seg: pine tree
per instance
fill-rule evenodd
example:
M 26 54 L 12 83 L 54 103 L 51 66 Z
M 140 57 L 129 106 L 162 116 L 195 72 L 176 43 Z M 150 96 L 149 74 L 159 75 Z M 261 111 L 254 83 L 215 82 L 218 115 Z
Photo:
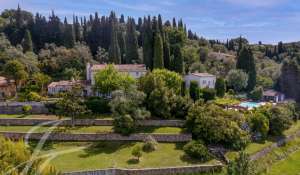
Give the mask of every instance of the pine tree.
M 177 43 L 174 47 L 174 55 L 173 62 L 172 67 L 173 65 L 173 70 L 178 73 L 183 74 L 184 72 L 184 70 L 182 52 L 180 47 Z
M 24 53 L 28 52 L 32 52 L 33 50 L 33 45 L 30 31 L 28 29 L 27 31 L 26 29 L 25 34 L 22 44 Z
M 163 50 L 163 45 L 162 38 L 160 33 L 156 33 L 155 37 L 154 48 L 153 68 L 155 69 L 156 68 L 164 68 Z
M 117 22 L 114 20 L 112 20 L 111 23 L 111 40 L 109 50 L 109 61 L 110 63 L 119 64 L 121 63 L 121 55 L 120 48 L 118 42 L 117 32 L 116 30 L 117 26 Z
M 139 61 L 138 48 L 138 44 L 136 32 L 136 27 L 135 22 L 133 18 L 129 18 L 127 23 L 126 40 L 126 49 L 125 62 L 128 64 L 134 63 L 138 63 Z

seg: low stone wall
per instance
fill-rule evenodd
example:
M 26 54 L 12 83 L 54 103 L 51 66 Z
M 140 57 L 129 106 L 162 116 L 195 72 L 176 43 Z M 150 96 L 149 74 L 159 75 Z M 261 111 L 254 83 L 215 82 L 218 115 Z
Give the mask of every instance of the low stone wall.
M 23 106 L 28 105 L 32 106 L 32 110 L 29 112 L 32 114 L 48 114 L 49 112 L 47 108 L 45 106 L 43 102 L 0 102 L 0 114 L 21 114 L 23 113 L 22 108 Z
M 269 153 L 274 149 L 278 147 L 282 146 L 287 143 L 291 141 L 297 139 L 295 138 L 300 137 L 300 131 L 296 132 L 296 133 L 286 137 L 280 139 L 276 141 L 277 142 L 265 148 L 251 156 L 250 157 L 251 160 L 257 160 L 262 157 L 263 157 L 267 154 Z
M 137 134 L 133 134 L 129 136 L 123 136 L 119 134 L 113 133 L 104 133 L 88 134 L 90 133 L 83 134 L 79 134 L 61 133 L 55 132 L 50 134 L 47 138 L 47 140 L 52 141 L 106 141 L 143 141 L 150 135 L 156 140 L 159 142 L 187 142 L 192 140 L 192 138 L 191 134 L 142 134 L 144 133 Z M 14 132 L 0 132 L 0 135 L 3 135 L 4 137 L 16 140 L 24 138 L 27 134 L 28 133 Z M 30 140 L 39 140 L 46 134 L 44 133 L 30 133 L 32 134 L 28 134 Z
M 80 172 L 76 172 L 64 173 L 64 175 L 165 175 L 186 174 L 205 173 L 220 172 L 223 166 L 222 164 L 217 164 L 215 165 L 204 165 L 186 166 L 178 167 L 158 168 L 137 169 L 107 169 L 91 171 Z
M 31 126 L 40 124 L 53 121 L 54 122 L 57 120 L 41 119 L 26 119 L 10 118 L 8 119 L 0 119 L 0 126 Z M 138 125 L 141 126 L 150 126 L 169 127 L 183 127 L 185 121 L 181 120 L 141 120 L 143 121 L 138 121 Z M 113 124 L 113 120 L 109 119 L 79 119 L 74 121 L 77 126 L 112 126 Z M 61 121 L 60 126 L 71 126 L 71 122 L 68 118 L 63 120 L 59 120 Z M 48 126 L 52 124 L 49 124 L 45 126 Z

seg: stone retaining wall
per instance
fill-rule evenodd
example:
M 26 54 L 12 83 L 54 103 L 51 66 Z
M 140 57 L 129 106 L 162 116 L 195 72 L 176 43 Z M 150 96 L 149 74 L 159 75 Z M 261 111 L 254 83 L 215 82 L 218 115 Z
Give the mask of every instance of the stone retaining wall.
M 150 135 L 156 140 L 159 142 L 187 142 L 192 140 L 192 138 L 191 134 L 141 134 L 143 133 L 137 134 L 133 134 L 129 136 L 123 136 L 119 134 L 113 133 L 104 133 L 88 134 L 90 133 L 82 134 L 81 134 L 59 133 L 51 133 L 47 139 L 47 140 L 52 141 L 143 141 Z M 0 135 L 3 135 L 4 137 L 16 140 L 24 138 L 27 134 L 28 133 L 14 132 L 0 132 Z M 46 134 L 44 133 L 32 133 L 30 134 L 29 135 L 29 139 L 32 140 L 39 140 Z
M 14 118 L 10 118 L 8 119 L 0 119 L 0 126 L 31 126 L 40 124 L 53 121 L 53 122 L 57 120 L 41 119 L 24 119 Z M 185 121 L 181 120 L 144 120 L 142 121 L 138 121 L 138 125 L 141 126 L 151 126 L 170 127 L 183 127 Z M 78 126 L 112 126 L 113 124 L 113 120 L 109 119 L 79 119 L 74 122 Z M 60 126 L 71 126 L 71 122 L 68 118 L 63 120 L 59 120 L 61 121 Z M 52 124 L 49 124 L 45 126 L 48 126 Z
M 222 164 L 217 164 L 215 165 L 202 165 L 188 166 L 178 167 L 158 168 L 137 169 L 107 169 L 91 171 L 80 172 L 76 172 L 64 173 L 64 175 L 166 175 L 185 174 L 206 173 L 216 172 L 220 172 L 223 166 Z
M 265 148 L 251 156 L 250 157 L 251 160 L 257 160 L 262 157 L 269 153 L 275 148 L 282 146 L 286 143 L 296 139 L 298 137 L 300 137 L 300 131 L 296 132 L 296 133 L 291 135 L 284 138 L 282 138 L 276 141 L 277 142 Z
M 32 110 L 29 112 L 32 114 L 48 114 L 49 112 L 47 108 L 45 106 L 43 102 L 0 102 L 0 114 L 22 114 L 23 112 L 22 110 L 23 106 L 28 105 L 32 106 Z

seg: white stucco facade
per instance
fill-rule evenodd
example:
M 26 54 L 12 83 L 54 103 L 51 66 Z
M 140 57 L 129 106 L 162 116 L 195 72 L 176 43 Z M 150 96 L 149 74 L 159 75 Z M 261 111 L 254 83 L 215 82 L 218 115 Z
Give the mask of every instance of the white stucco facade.
M 128 74 L 134 78 L 137 79 L 141 77 L 147 73 L 147 69 L 146 69 L 145 65 L 141 64 L 125 64 L 123 65 L 114 65 L 117 70 L 121 73 Z M 86 79 L 91 82 L 92 87 L 94 84 L 95 86 L 95 76 L 98 72 L 102 70 L 107 66 L 106 64 L 96 65 L 91 65 L 88 63 L 86 67 L 86 71 L 87 71 L 86 75 L 87 77 Z
M 198 84 L 199 88 L 215 88 L 216 78 L 216 76 L 211 74 L 205 73 L 190 73 L 190 74 L 185 76 L 185 83 L 187 88 L 191 87 L 190 86 L 191 81 L 195 81 L 199 83 Z

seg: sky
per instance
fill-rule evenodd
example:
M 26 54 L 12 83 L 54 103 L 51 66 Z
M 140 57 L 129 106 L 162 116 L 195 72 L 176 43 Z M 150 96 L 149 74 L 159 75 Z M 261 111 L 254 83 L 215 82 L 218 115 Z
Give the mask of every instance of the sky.
M 200 36 L 210 39 L 218 39 L 224 41 L 228 38 L 232 38 L 240 36 L 246 37 L 252 43 L 256 43 L 261 40 L 264 43 L 270 43 L 274 44 L 280 41 L 287 42 L 300 41 L 300 0 L 0 0 L 0 11 L 11 8 L 16 8 L 19 2 L 22 9 L 30 11 L 34 13 L 38 12 L 48 17 L 53 9 L 57 15 L 61 17 L 67 16 L 70 20 L 73 14 L 80 16 L 88 16 L 92 13 L 97 12 L 102 15 L 108 15 L 111 10 L 115 11 L 118 15 L 122 14 L 133 17 L 142 17 L 146 15 L 154 15 L 161 14 L 164 20 L 176 17 L 177 19 L 182 18 L 189 28 Z

